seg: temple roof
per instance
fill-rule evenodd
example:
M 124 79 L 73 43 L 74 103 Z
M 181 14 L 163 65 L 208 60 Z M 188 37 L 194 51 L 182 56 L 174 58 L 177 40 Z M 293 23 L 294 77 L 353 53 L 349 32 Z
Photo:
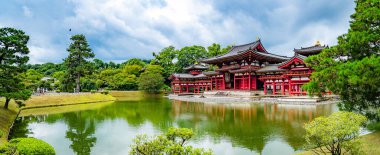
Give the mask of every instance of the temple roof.
M 194 64 L 190 66 L 183 68 L 186 70 L 196 69 L 203 70 L 207 70 L 209 67 L 202 65 Z
M 256 71 L 258 73 L 272 72 L 276 72 L 287 71 L 284 69 L 280 69 L 278 64 L 274 64 L 276 65 L 268 65 Z
M 278 65 L 280 66 L 284 65 L 290 62 L 294 59 L 297 58 L 303 61 L 303 60 L 307 58 L 306 56 L 299 54 L 295 53 L 295 55 L 286 61 L 283 62 Z
M 251 72 L 255 71 L 259 70 L 257 69 L 261 67 L 257 66 L 248 66 L 248 67 L 235 70 L 229 70 L 230 73 L 240 73 Z
M 222 73 L 215 71 L 210 71 L 208 72 L 203 72 L 204 75 L 209 76 L 214 75 L 218 75 Z
M 294 52 L 300 54 L 305 55 L 303 56 L 307 56 L 320 53 L 323 49 L 327 48 L 329 47 L 325 45 L 321 46 L 320 44 L 316 44 L 316 45 L 308 47 L 302 47 L 299 49 L 294 49 Z
M 277 63 L 285 61 L 289 59 L 288 57 L 268 53 L 262 45 L 260 40 L 257 40 L 257 41 L 247 44 L 235 46 L 232 47 L 229 52 L 223 55 L 218 56 L 206 59 L 200 60 L 202 62 L 211 64 L 218 63 L 225 61 L 241 60 L 245 58 L 247 55 L 245 54 L 249 54 L 253 56 L 253 59 Z
M 207 76 L 203 74 L 194 75 L 186 73 L 174 73 L 174 75 L 173 73 L 169 79 L 173 79 L 172 77 L 178 78 L 181 79 L 195 79 L 202 78 L 206 78 Z

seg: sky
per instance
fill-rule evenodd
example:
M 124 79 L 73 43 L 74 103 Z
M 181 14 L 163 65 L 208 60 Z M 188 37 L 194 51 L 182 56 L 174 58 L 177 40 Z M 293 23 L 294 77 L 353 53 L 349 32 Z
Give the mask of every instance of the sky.
M 245 44 L 255 41 L 259 37 L 265 48 L 271 53 L 292 57 L 294 48 L 313 46 L 318 39 L 322 44 L 331 46 L 336 44 L 338 36 L 347 32 L 349 26 L 350 16 L 354 11 L 355 4 L 353 0 L 238 0 L 234 1 L 228 0 L 0 0 L 0 27 L 13 27 L 24 31 L 31 37 L 28 45 L 30 52 L 30 64 L 51 62 L 58 63 L 69 54 L 66 50 L 70 43 L 70 36 L 77 34 L 84 34 L 97 58 L 106 61 L 122 62 L 132 58 L 152 59 L 152 52 L 158 52 L 165 47 L 172 45 L 179 49 L 185 46 L 199 45 L 207 47 L 213 43 L 218 43 L 223 46 Z

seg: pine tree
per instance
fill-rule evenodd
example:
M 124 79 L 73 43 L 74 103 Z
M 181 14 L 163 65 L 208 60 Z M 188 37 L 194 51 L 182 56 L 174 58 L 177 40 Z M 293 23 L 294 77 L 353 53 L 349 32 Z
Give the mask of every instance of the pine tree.
M 76 87 L 75 88 L 76 92 L 80 92 L 80 78 L 85 75 L 89 73 L 92 69 L 90 63 L 87 59 L 93 58 L 95 55 L 92 51 L 84 35 L 80 34 L 79 35 L 75 35 L 70 38 L 73 42 L 72 42 L 67 50 L 69 53 L 68 57 L 64 60 L 64 64 L 66 65 L 67 69 L 67 70 L 64 81 L 68 83 L 65 85 L 71 85 L 69 84 L 75 81 L 75 83 Z

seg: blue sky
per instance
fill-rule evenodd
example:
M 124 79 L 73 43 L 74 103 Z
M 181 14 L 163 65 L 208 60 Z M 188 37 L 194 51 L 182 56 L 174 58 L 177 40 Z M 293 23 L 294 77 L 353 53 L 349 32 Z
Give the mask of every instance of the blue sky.
M 163 48 L 170 45 L 180 48 L 184 46 L 199 45 L 208 46 L 214 43 L 219 43 L 224 46 L 231 44 L 243 44 L 255 41 L 257 37 L 261 38 L 263 44 L 269 52 L 289 56 L 293 55 L 292 49 L 312 45 L 319 39 L 322 44 L 335 45 L 337 36 L 347 32 L 349 25 L 350 16 L 354 11 L 355 4 L 353 0 L 242 0 L 238 1 L 224 0 L 0 0 L 0 27 L 13 27 L 24 30 L 31 37 L 29 42 L 30 54 L 30 63 L 61 62 L 67 55 L 66 49 L 69 44 L 69 37 L 74 34 L 85 34 L 97 58 L 107 61 L 121 62 L 134 57 L 147 59 L 152 58 L 152 52 L 158 52 Z

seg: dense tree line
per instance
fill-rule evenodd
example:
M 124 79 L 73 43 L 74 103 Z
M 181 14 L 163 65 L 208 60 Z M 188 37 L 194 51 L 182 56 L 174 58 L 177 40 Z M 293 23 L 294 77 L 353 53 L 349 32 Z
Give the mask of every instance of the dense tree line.
M 207 48 L 200 46 L 189 46 L 178 49 L 172 46 L 166 47 L 157 53 L 153 53 L 153 59 L 149 60 L 133 58 L 121 63 L 109 62 L 105 62 L 99 59 L 93 57 L 95 56 L 86 40 L 85 36 L 81 35 L 76 35 L 71 38 L 72 42 L 68 48 L 69 56 L 61 63 L 27 64 L 22 65 L 21 68 L 26 71 L 21 74 L 24 86 L 28 89 L 34 92 L 38 88 L 66 92 L 80 91 L 85 92 L 93 90 L 101 90 L 105 89 L 112 90 L 144 90 L 152 93 L 156 93 L 162 90 L 170 90 L 170 82 L 167 78 L 175 72 L 184 72 L 183 68 L 195 63 L 201 59 L 215 56 L 226 53 L 233 46 L 229 46 L 223 48 L 218 44 L 213 44 Z

